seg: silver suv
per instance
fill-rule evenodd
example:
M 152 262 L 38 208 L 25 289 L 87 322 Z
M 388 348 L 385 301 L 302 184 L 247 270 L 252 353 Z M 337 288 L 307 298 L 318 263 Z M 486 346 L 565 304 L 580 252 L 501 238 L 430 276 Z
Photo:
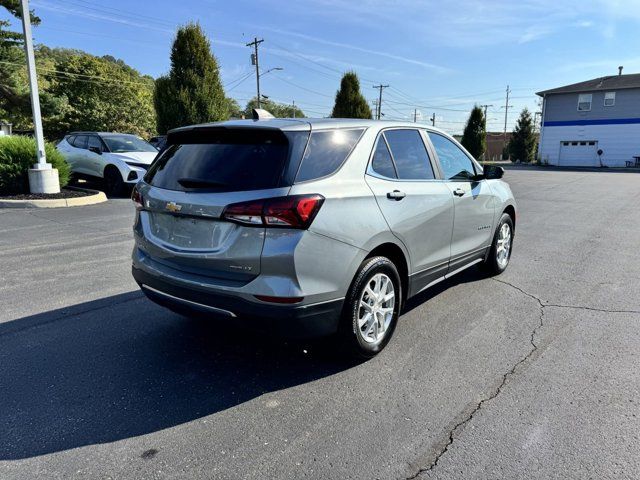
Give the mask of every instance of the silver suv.
M 436 129 L 409 123 L 332 119 L 274 119 L 233 121 L 180 128 L 168 133 L 167 146 L 132 192 L 137 211 L 134 229 L 133 277 L 151 300 L 181 313 L 200 312 L 293 335 L 316 336 L 334 334 L 353 352 L 364 357 L 374 356 L 388 343 L 406 299 L 472 265 L 482 263 L 491 273 L 500 273 L 509 265 L 516 217 L 516 203 L 508 185 L 500 179 L 504 172 L 501 167 L 479 165 L 452 137 Z

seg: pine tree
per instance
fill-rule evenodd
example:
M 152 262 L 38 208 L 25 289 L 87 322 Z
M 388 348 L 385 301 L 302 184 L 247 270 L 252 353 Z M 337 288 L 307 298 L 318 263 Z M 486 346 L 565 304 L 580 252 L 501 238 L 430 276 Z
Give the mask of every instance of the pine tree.
M 476 105 L 472 110 L 465 126 L 461 143 L 473 157 L 479 160 L 484 154 L 486 150 L 486 121 L 482 109 Z
M 508 145 L 508 151 L 511 157 L 512 161 L 531 162 L 535 159 L 536 142 L 537 140 L 534 131 L 533 120 L 529 111 L 525 107 L 520 114 Z
M 360 86 L 358 78 L 355 72 L 346 72 L 342 78 L 340 88 L 336 93 L 335 102 L 331 117 L 336 118 L 352 118 L 371 119 L 372 115 L 366 100 L 360 91 Z
M 154 103 L 156 107 L 158 131 L 163 133 L 172 128 L 187 125 L 215 121 L 226 120 L 229 116 L 229 103 L 225 96 L 219 75 L 218 61 L 211 51 L 210 43 L 198 23 L 191 23 L 178 29 L 171 51 L 171 68 L 169 74 L 157 79 L 154 94 Z

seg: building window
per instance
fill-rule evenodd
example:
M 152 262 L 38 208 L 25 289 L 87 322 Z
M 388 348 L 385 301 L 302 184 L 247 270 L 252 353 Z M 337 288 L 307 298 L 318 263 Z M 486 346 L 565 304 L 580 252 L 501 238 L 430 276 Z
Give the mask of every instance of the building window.
M 606 107 L 615 105 L 616 92 L 605 92 L 604 101 L 604 106 Z
M 578 111 L 590 111 L 591 109 L 592 98 L 592 94 L 579 94 L 578 103 Z

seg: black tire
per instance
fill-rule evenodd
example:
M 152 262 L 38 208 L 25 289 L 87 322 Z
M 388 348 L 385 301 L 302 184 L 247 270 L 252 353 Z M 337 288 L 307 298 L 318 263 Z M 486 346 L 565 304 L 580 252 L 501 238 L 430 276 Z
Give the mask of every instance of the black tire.
M 112 196 L 120 196 L 124 195 L 125 188 L 125 184 L 119 171 L 116 167 L 111 166 L 107 166 L 104 171 L 104 182 L 106 193 Z
M 512 252 L 514 233 L 514 228 L 512 218 L 507 213 L 503 213 L 499 221 L 495 231 L 493 241 L 488 255 L 483 264 L 484 269 L 491 275 L 498 275 L 505 271 L 508 266 Z M 501 231 L 504 224 L 508 225 L 510 235 L 508 251 L 506 259 L 506 263 L 499 261 L 498 254 L 498 250 Z
M 358 358 L 371 358 L 380 352 L 388 343 L 393 334 L 398 320 L 403 294 L 401 287 L 400 277 L 394 264 L 387 257 L 377 256 L 364 260 L 353 281 L 345 300 L 340 327 L 340 336 L 347 353 Z M 392 315 L 383 335 L 378 341 L 368 342 L 363 338 L 364 334 L 360 332 L 358 321 L 361 310 L 360 301 L 367 286 L 371 284 L 377 274 L 382 274 L 392 281 L 395 296 Z M 388 303 L 386 308 L 391 308 Z

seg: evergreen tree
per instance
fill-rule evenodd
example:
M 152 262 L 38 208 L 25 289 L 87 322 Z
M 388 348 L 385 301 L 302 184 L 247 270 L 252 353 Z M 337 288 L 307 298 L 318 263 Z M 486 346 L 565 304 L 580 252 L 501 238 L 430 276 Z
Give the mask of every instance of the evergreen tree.
M 534 130 L 533 119 L 527 108 L 522 110 L 512 134 L 508 146 L 508 151 L 511 157 L 512 161 L 531 162 L 535 160 L 536 140 L 536 136 Z
M 472 110 L 465 126 L 461 143 L 473 156 L 475 158 L 479 160 L 484 154 L 486 150 L 486 120 L 482 109 L 476 105 Z
M 172 128 L 187 125 L 215 121 L 226 120 L 229 116 L 229 104 L 220 81 L 218 63 L 211 51 L 210 43 L 199 25 L 192 23 L 178 29 L 171 51 L 171 67 L 169 75 L 157 78 L 154 98 L 157 114 L 157 124 L 159 133 L 163 133 Z
M 346 72 L 342 78 L 340 88 L 336 93 L 335 102 L 331 117 L 336 118 L 352 118 L 371 119 L 372 116 L 371 111 L 366 100 L 360 91 L 360 86 L 358 78 L 355 72 Z

